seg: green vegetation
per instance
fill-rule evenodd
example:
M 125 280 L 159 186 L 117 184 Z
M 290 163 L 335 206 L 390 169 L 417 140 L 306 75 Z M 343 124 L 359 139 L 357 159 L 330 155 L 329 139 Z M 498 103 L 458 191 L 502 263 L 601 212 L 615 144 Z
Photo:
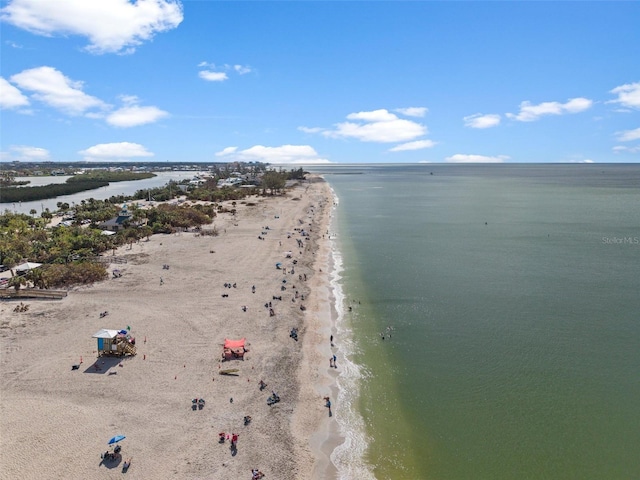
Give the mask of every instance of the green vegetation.
M 5 203 L 34 201 L 72 194 L 84 191 L 96 189 L 107 185 L 111 182 L 127 181 L 143 179 L 152 177 L 155 174 L 149 173 L 99 171 L 86 174 L 77 175 L 67 179 L 66 183 L 32 187 L 4 187 L 0 189 L 0 203 Z
M 167 204 L 163 204 L 147 211 L 148 226 L 150 226 L 153 233 L 170 233 L 178 229 L 184 229 L 190 227 L 199 227 L 206 224 L 209 224 L 216 215 L 212 206 L 205 206 L 201 205 L 191 206 L 180 206 Z
M 107 274 L 105 266 L 97 261 L 98 255 L 122 245 L 131 244 L 155 233 L 170 233 L 177 230 L 209 224 L 216 215 L 213 206 L 187 206 L 163 205 L 147 210 L 131 207 L 132 219 L 131 225 L 113 235 L 103 235 L 97 224 L 118 214 L 119 207 L 107 201 L 89 199 L 75 206 L 73 225 L 69 227 L 61 226 L 47 228 L 47 217 L 52 214 L 46 212 L 39 218 L 25 214 L 14 214 L 7 210 L 0 218 L 0 263 L 11 269 L 27 259 L 44 265 L 10 282 L 17 289 L 28 281 L 41 288 L 67 287 L 71 285 L 91 283 L 106 278 Z M 147 219 L 147 225 L 136 226 Z
M 67 183 L 83 182 L 88 181 L 99 181 L 114 182 L 138 180 L 155 177 L 155 174 L 147 172 L 139 172 L 141 173 L 126 171 L 113 171 L 100 170 L 73 176 L 67 180 Z

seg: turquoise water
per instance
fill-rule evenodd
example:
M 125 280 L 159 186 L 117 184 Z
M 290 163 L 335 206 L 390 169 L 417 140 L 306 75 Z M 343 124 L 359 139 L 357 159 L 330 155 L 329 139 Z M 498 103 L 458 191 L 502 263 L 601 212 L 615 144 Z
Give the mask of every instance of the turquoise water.
M 335 212 L 336 243 L 343 256 L 342 288 L 352 312 L 345 309 L 343 324 L 351 331 L 355 347 L 350 359 L 361 367 L 358 408 L 370 440 L 364 457 L 377 479 L 630 479 L 640 475 L 640 166 L 606 165 L 450 165 L 364 166 L 313 168 L 324 175 L 340 199 Z

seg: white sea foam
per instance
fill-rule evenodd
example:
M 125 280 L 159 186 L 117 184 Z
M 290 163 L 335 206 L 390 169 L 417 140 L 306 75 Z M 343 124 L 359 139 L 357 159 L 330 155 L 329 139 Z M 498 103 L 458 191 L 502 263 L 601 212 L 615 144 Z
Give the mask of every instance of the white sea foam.
M 359 392 L 359 383 L 362 377 L 362 368 L 352 361 L 351 356 L 358 351 L 344 313 L 345 309 L 345 297 L 342 285 L 343 260 L 341 251 L 338 249 L 336 217 L 332 215 L 331 229 L 332 247 L 332 262 L 333 266 L 330 283 L 332 289 L 337 317 L 336 322 L 336 337 L 341 355 L 340 364 L 340 373 L 336 381 L 338 389 L 337 401 L 335 407 L 335 417 L 341 435 L 344 439 L 343 443 L 335 448 L 330 457 L 337 470 L 339 479 L 349 480 L 355 478 L 367 480 L 375 480 L 371 467 L 365 461 L 364 456 L 367 450 L 368 442 L 363 419 L 357 409 L 357 404 Z M 334 210 L 339 203 L 338 198 L 332 190 L 334 201 Z

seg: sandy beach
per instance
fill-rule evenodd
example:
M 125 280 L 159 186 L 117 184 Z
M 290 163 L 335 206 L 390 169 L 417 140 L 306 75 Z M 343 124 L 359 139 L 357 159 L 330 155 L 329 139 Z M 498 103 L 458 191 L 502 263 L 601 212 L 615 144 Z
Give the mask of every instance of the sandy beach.
M 204 236 L 194 232 L 158 235 L 115 251 L 126 263 L 110 265 L 109 270 L 119 269 L 122 275 L 91 286 L 75 288 L 61 301 L 28 300 L 29 312 L 13 313 L 17 300 L 0 303 L 1 395 L 0 478 L 95 479 L 127 478 L 136 479 L 252 479 L 252 468 L 262 471 L 267 479 L 328 479 L 336 477 L 328 455 L 342 441 L 322 397 L 335 394 L 334 380 L 340 369 L 329 368 L 329 356 L 341 353 L 330 346 L 329 337 L 332 333 L 332 294 L 329 282 L 331 263 L 330 241 L 322 236 L 329 229 L 332 201 L 330 187 L 317 176 L 290 189 L 285 196 L 253 197 L 237 202 L 237 214 L 220 213 L 208 227 L 218 229 L 219 236 Z M 136 340 L 137 355 L 125 358 L 97 357 L 97 340 L 91 336 L 101 329 L 129 329 Z M 246 338 L 248 352 L 243 360 L 221 361 L 224 340 Z M 125 435 L 119 457 L 105 463 L 101 458 L 111 437 L 119 434 Z M 237 450 L 231 450 L 229 440 L 219 444 L 219 433 L 238 434 Z M 280 398 L 279 404 L 266 405 L 273 389 Z M 205 407 L 192 409 L 192 399 L 204 398 Z M 220 369 L 237 369 L 237 375 L 219 375 Z M 290 337 L 291 328 L 298 328 L 298 341 Z M 122 473 L 125 460 L 131 459 L 131 467 Z M 268 385 L 260 391 L 260 379 Z M 252 417 L 246 426 L 244 416 Z

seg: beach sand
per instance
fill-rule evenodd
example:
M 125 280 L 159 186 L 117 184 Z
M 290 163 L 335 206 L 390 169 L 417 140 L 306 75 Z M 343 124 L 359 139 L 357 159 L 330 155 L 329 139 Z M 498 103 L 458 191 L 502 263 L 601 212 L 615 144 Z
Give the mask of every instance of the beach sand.
M 329 228 L 332 203 L 330 187 L 317 176 L 290 189 L 285 196 L 253 197 L 237 202 L 237 214 L 220 213 L 213 223 L 220 236 L 201 236 L 194 232 L 160 235 L 116 250 L 116 257 L 126 259 L 126 264 L 110 264 L 123 275 L 91 286 L 75 288 L 61 301 L 22 300 L 30 306 L 28 313 L 14 313 L 15 301 L 0 303 L 1 376 L 0 478 L 77 479 L 106 479 L 115 478 L 250 479 L 253 467 L 263 472 L 266 479 L 335 479 L 335 470 L 328 457 L 341 441 L 334 418 L 329 416 L 323 397 L 334 394 L 336 369 L 328 369 L 333 299 L 329 282 L 331 263 L 330 241 L 322 236 Z M 91 336 L 101 329 L 127 329 L 136 337 L 137 356 L 124 359 L 97 356 L 97 341 Z M 246 360 L 220 361 L 224 339 L 247 339 Z M 123 434 L 121 457 L 106 464 L 100 459 L 110 437 Z M 240 434 L 235 453 L 228 442 L 218 444 L 218 432 Z M 269 407 L 266 400 L 274 389 L 282 401 Z M 194 397 L 206 399 L 205 408 L 191 410 Z M 237 376 L 219 375 L 219 369 L 238 368 Z M 288 336 L 293 327 L 298 328 L 299 341 Z M 123 462 L 131 457 L 131 467 L 123 474 Z M 270 317 L 267 303 L 271 302 L 276 316 Z M 253 419 L 246 427 L 242 419 L 248 414 Z M 310 235 L 304 238 L 297 229 L 305 229 Z M 260 392 L 260 379 L 269 385 Z M 275 268 L 279 261 L 287 271 Z

